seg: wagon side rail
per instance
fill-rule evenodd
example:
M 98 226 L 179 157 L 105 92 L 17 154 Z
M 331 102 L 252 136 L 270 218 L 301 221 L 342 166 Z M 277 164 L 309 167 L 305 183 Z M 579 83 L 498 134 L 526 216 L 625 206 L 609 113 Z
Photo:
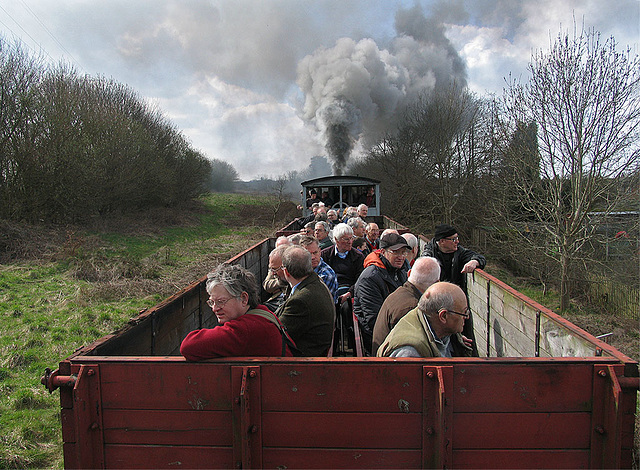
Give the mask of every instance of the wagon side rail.
M 245 358 L 192 363 L 176 357 L 119 358 L 114 357 L 76 357 L 68 366 L 76 381 L 61 388 L 65 467 L 70 468 L 172 468 L 178 465 L 193 468 L 312 468 L 316 462 L 331 468 L 589 468 L 626 468 L 632 464 L 634 402 L 625 399 L 637 393 L 622 386 L 624 367 L 613 358 L 589 358 L 471 359 L 307 358 L 258 360 Z

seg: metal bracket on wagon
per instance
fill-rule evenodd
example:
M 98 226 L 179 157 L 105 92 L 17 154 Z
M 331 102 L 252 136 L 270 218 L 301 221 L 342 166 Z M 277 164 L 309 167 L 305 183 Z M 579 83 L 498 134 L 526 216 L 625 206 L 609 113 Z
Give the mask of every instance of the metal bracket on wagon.
M 72 387 L 76 384 L 77 376 L 73 375 L 67 376 L 63 376 L 59 375 L 59 368 L 54 371 L 47 367 L 45 370 L 45 375 L 41 377 L 41 382 L 45 387 L 51 393 L 59 387 L 65 386 Z

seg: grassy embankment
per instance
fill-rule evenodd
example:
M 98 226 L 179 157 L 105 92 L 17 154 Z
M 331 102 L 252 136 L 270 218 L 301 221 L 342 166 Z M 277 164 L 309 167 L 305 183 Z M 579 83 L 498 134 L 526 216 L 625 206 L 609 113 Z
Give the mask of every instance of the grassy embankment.
M 273 232 L 270 226 L 272 214 L 266 199 L 250 195 L 210 195 L 194 206 L 174 210 L 164 210 L 124 219 L 100 221 L 93 229 L 21 227 L 9 224 L 0 225 L 0 247 L 5 254 L 13 249 L 13 259 L 0 265 L 0 445 L 0 468 L 63 468 L 58 391 L 50 395 L 39 382 L 45 367 L 56 368 L 59 361 L 78 348 L 122 326 L 142 309 L 152 306 L 203 275 L 220 262 Z

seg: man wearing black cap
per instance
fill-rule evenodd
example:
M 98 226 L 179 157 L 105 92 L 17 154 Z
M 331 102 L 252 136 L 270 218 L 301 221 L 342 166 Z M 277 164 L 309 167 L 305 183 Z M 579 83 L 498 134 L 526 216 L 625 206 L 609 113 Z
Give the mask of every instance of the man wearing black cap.
M 354 291 L 354 311 L 359 323 L 363 341 L 363 348 L 367 354 L 371 355 L 372 340 L 373 330 L 379 310 L 387 296 L 407 281 L 407 273 L 402 269 L 407 255 L 412 250 L 406 240 L 396 233 L 390 233 L 381 238 L 379 252 L 375 251 L 365 260 L 365 268 L 357 280 Z
M 451 282 L 460 286 L 466 294 L 467 291 L 466 284 L 466 273 L 471 273 L 478 268 L 482 269 L 486 266 L 486 261 L 485 257 L 469 249 L 462 247 L 459 243 L 459 237 L 456 229 L 452 225 L 443 224 L 437 226 L 432 240 L 427 246 L 423 255 L 435 257 L 441 263 L 441 273 L 440 280 Z
M 478 268 L 482 269 L 486 266 L 486 261 L 485 257 L 469 249 L 462 247 L 459 243 L 459 237 L 456 229 L 452 225 L 443 224 L 436 226 L 434 237 L 425 249 L 424 256 L 431 256 L 437 259 L 441 266 L 441 271 L 440 280 L 450 282 L 459 285 L 463 290 L 466 296 L 467 293 L 466 274 L 471 273 Z M 474 356 L 478 356 L 475 342 L 475 336 L 473 332 L 473 322 L 471 317 L 465 324 L 465 328 L 462 334 L 473 341 Z

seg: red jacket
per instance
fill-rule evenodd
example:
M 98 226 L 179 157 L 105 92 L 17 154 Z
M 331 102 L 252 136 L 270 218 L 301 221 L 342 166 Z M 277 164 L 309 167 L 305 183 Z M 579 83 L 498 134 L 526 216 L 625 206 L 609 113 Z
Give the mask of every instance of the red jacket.
M 202 329 L 191 331 L 182 342 L 180 349 L 181 354 L 188 360 L 197 361 L 220 357 L 241 356 L 282 356 L 282 336 L 277 326 L 266 318 L 252 314 L 251 310 L 236 320 L 232 320 L 211 329 Z M 285 356 L 289 357 L 293 356 L 287 346 Z

